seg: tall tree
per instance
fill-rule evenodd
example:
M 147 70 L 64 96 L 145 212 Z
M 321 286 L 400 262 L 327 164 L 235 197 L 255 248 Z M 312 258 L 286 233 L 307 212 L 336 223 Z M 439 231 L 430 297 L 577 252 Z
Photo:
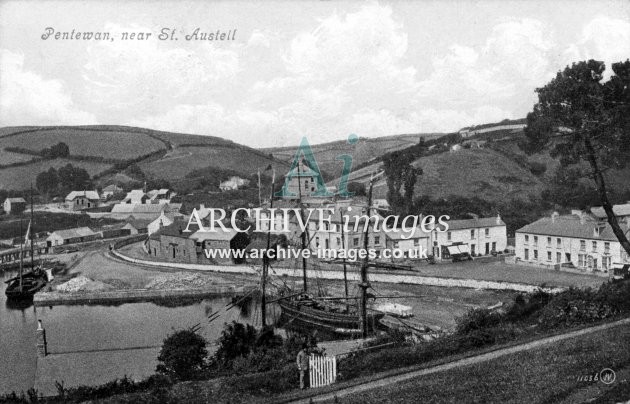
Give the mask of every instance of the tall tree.
M 589 176 L 594 180 L 601 203 L 614 233 L 626 252 L 630 255 L 630 244 L 613 211 L 613 207 L 609 199 L 604 172 L 609 169 L 617 169 L 625 167 L 630 161 L 630 61 L 612 64 L 613 74 L 608 81 L 602 83 L 605 67 L 603 62 L 593 60 L 577 62 L 560 72 L 545 86 L 536 90 L 539 100 L 527 117 L 527 127 L 525 131 L 527 141 L 524 146 L 527 152 L 535 152 L 549 148 L 553 157 L 560 157 L 561 164 L 566 166 L 585 161 L 590 167 Z
M 415 168 L 412 164 L 415 158 L 413 153 L 409 153 L 404 151 L 397 151 L 384 156 L 383 160 L 384 166 L 384 170 L 388 188 L 387 199 L 394 212 L 398 214 L 406 214 L 410 212 L 413 203 L 414 187 L 417 180 L 417 176 L 422 174 L 422 168 Z

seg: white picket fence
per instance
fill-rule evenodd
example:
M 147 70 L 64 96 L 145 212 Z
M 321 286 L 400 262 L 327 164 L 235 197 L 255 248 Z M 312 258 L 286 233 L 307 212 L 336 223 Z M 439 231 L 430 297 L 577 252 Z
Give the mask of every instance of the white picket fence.
M 310 387 L 313 388 L 329 385 L 335 382 L 337 374 L 336 356 L 330 356 L 310 355 L 309 360 L 309 369 Z

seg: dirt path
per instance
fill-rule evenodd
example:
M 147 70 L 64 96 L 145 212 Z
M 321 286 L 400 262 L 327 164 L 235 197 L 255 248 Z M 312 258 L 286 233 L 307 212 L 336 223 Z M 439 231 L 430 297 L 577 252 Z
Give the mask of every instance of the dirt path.
M 515 346 L 501 349 L 487 353 L 428 368 L 393 376 L 385 377 L 375 380 L 371 380 L 361 384 L 350 387 L 342 388 L 338 390 L 293 401 L 283 401 L 281 402 L 302 403 L 307 404 L 309 403 L 333 401 L 337 398 L 341 398 L 350 395 L 364 392 L 427 375 L 450 370 L 456 368 L 485 362 L 513 354 L 534 349 L 569 339 L 601 331 L 618 326 L 630 324 L 630 318 L 629 318 L 610 323 L 570 332 L 565 334 L 558 335 Z

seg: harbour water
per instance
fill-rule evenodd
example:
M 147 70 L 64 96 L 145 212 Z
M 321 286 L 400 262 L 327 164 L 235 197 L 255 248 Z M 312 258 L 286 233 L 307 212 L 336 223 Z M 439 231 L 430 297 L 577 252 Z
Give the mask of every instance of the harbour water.
M 220 336 L 224 323 L 235 320 L 250 323 L 260 322 L 260 314 L 254 302 L 244 311 L 236 307 L 228 311 L 225 306 L 231 302 L 230 298 L 205 299 L 184 305 L 168 305 L 151 302 L 122 304 L 114 306 L 90 305 L 39 307 L 28 305 L 17 306 L 6 300 L 4 281 L 16 275 L 11 272 L 0 274 L 2 280 L 0 287 L 0 393 L 25 391 L 33 387 L 37 364 L 35 345 L 35 331 L 37 327 L 37 320 L 41 320 L 46 328 L 49 352 L 54 353 L 160 346 L 164 338 L 174 330 L 190 327 L 197 324 L 203 325 L 200 332 L 207 340 L 213 343 Z M 220 311 L 220 316 L 209 324 L 207 316 L 216 311 Z M 125 363 L 120 363 L 120 367 L 124 369 Z

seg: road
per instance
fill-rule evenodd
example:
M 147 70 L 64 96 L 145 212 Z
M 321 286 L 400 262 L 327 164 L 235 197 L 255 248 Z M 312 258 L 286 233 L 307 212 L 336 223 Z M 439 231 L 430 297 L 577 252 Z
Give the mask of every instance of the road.
M 541 339 L 535 341 L 493 351 L 483 354 L 470 357 L 444 364 L 428 368 L 417 370 L 412 370 L 406 373 L 396 375 L 368 381 L 360 384 L 317 395 L 314 395 L 292 401 L 278 401 L 304 404 L 322 402 L 333 402 L 337 399 L 402 382 L 407 381 L 424 376 L 470 365 L 486 362 L 506 356 L 521 352 L 527 351 L 573 338 L 589 334 L 624 325 L 630 324 L 630 318 L 626 318 L 618 321 Z

